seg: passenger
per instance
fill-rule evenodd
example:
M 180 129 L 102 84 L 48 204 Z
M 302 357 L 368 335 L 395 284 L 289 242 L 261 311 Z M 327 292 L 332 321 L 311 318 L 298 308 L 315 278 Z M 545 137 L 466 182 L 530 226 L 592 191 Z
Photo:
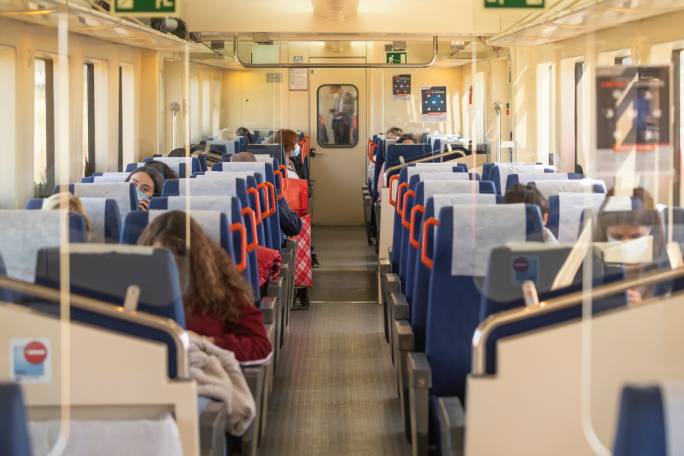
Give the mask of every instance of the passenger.
M 396 127 L 392 127 L 387 130 L 385 137 L 387 139 L 396 139 L 400 138 L 403 134 L 403 130 L 400 128 Z
M 176 158 L 180 157 L 184 157 L 186 156 L 185 152 L 185 148 L 175 148 L 177 149 L 173 149 L 168 155 L 168 157 L 176 157 Z
M 253 137 L 251 133 L 247 128 L 243 127 L 239 127 L 236 131 L 235 133 L 237 136 L 241 136 L 246 138 L 247 142 L 247 144 L 253 144 L 254 142 Z
M 414 135 L 410 133 L 405 133 L 407 134 L 402 134 L 396 142 L 396 144 L 415 144 L 417 143 L 416 139 Z
M 301 151 L 301 148 L 298 142 L 298 135 L 292 130 L 283 129 L 276 132 L 274 136 L 274 140 L 276 144 L 281 144 L 285 155 L 285 161 L 287 162 L 288 178 L 305 179 L 305 175 L 300 155 Z
M 231 162 L 257 162 L 255 154 L 249 152 L 240 152 L 232 155 L 230 159 Z
M 264 360 L 270 355 L 272 348 L 265 329 L 261 312 L 253 305 L 254 299 L 250 288 L 222 248 L 209 239 L 196 222 L 190 217 L 190 247 L 188 252 L 186 245 L 186 214 L 181 211 L 170 211 L 154 219 L 141 235 L 137 244 L 166 248 L 174 254 L 180 273 L 187 329 L 209 338 L 216 345 L 233 352 L 240 362 Z
M 155 169 L 163 176 L 164 180 L 171 179 L 177 179 L 178 175 L 165 163 L 153 160 L 146 163 L 145 166 L 151 167 Z
M 136 169 L 130 173 L 125 182 L 132 182 L 135 186 L 139 204 L 138 208 L 143 211 L 147 211 L 150 200 L 153 196 L 160 196 L 162 189 L 164 180 L 162 175 L 154 168 L 149 166 L 144 166 Z
M 51 195 L 43 201 L 42 210 L 56 210 L 61 209 L 65 204 L 68 208 L 68 211 L 82 216 L 88 235 L 91 233 L 91 224 L 86 211 L 80 199 L 76 196 L 69 192 L 62 192 Z
M 615 189 L 609 189 L 607 197 L 599 212 L 594 233 L 594 242 L 613 242 L 633 240 L 649 235 L 653 236 L 652 252 L 655 263 L 663 258 L 666 250 L 666 243 L 661 219 L 651 195 L 642 186 L 632 189 L 632 205 L 635 209 L 615 211 L 608 210 L 607 206 L 610 202 L 610 197 L 615 196 Z M 653 294 L 653 287 L 637 287 L 627 290 L 627 297 L 630 304 L 638 303 Z M 647 265 L 631 265 L 625 268 L 628 277 L 633 278 L 643 271 Z
M 549 216 L 548 201 L 536 187 L 532 182 L 526 185 L 518 184 L 513 184 L 506 192 L 503 201 L 504 204 L 513 204 L 520 203 L 537 205 L 540 209 L 544 226 L 543 229 L 543 238 L 545 243 L 554 244 L 558 243 L 557 239 L 547 226 Z

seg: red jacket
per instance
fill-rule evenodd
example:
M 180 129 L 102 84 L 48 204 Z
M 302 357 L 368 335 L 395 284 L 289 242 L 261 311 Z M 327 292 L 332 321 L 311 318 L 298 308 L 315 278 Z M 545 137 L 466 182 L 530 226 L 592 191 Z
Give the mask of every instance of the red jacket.
M 242 310 L 238 322 L 234 324 L 227 324 L 216 316 L 207 315 L 188 316 L 186 321 L 187 329 L 201 335 L 212 338 L 216 346 L 232 351 L 239 362 L 253 362 L 267 359 L 272 351 L 271 345 L 265 330 L 261 311 L 252 305 L 245 305 Z

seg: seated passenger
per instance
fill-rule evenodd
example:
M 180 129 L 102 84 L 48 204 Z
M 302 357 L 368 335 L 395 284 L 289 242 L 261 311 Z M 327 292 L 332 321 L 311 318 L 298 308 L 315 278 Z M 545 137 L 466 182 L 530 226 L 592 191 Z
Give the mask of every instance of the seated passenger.
M 171 179 L 177 179 L 178 175 L 165 163 L 153 160 L 146 163 L 145 166 L 151 167 L 155 169 L 163 176 L 164 180 Z
M 544 226 L 543 231 L 543 238 L 545 243 L 557 244 L 558 242 L 554 235 L 546 226 L 548 222 L 549 215 L 548 202 L 545 198 L 532 182 L 526 185 L 517 183 L 509 188 L 504 195 L 503 204 L 513 204 L 520 203 L 537 205 L 540 209 Z
M 209 338 L 216 345 L 233 352 L 240 362 L 246 362 L 264 360 L 270 355 L 272 348 L 265 329 L 261 312 L 253 305 L 254 299 L 249 286 L 234 266 L 225 250 L 211 240 L 194 220 L 190 218 L 190 249 L 186 249 L 186 217 L 183 211 L 170 211 L 154 219 L 141 235 L 137 244 L 169 249 L 174 255 L 179 268 L 182 286 L 187 329 Z
M 246 138 L 247 142 L 247 144 L 253 144 L 253 137 L 249 130 L 247 128 L 243 127 L 239 127 L 236 131 L 235 133 L 237 136 L 241 136 Z
M 276 132 L 274 136 L 274 140 L 276 144 L 281 144 L 285 155 L 285 159 L 288 171 L 288 178 L 305 179 L 305 175 L 300 155 L 301 151 L 296 132 L 287 129 L 283 129 Z
M 148 166 L 144 166 L 136 169 L 130 173 L 125 182 L 132 182 L 135 186 L 139 204 L 138 208 L 143 211 L 147 211 L 150 200 L 153 196 L 160 196 L 164 180 L 162 176 L 155 168 Z
M 403 134 L 403 130 L 400 128 L 396 127 L 392 127 L 387 130 L 385 137 L 387 139 L 396 139 L 400 138 Z
M 185 157 L 185 148 L 184 148 L 180 147 L 182 148 L 177 148 L 172 150 L 167 156 L 170 157 Z
M 416 144 L 416 140 L 414 135 L 410 133 L 405 133 L 407 134 L 402 134 L 396 142 L 396 144 Z
M 233 162 L 257 162 L 256 157 L 253 153 L 249 152 L 240 152 L 235 154 L 234 154 L 230 157 L 230 161 Z
M 594 233 L 594 242 L 616 242 L 634 240 L 650 235 L 653 237 L 652 252 L 654 262 L 661 260 L 665 256 L 666 243 L 661 220 L 652 197 L 643 187 L 637 187 L 632 190 L 632 205 L 629 209 L 617 210 L 610 208 L 611 197 L 615 196 L 615 189 L 610 189 L 607 194 L 607 198 L 599 210 Z M 653 294 L 653 287 L 635 287 L 627 291 L 628 303 L 633 304 L 640 302 Z M 628 278 L 635 278 L 642 272 L 647 265 L 637 265 L 632 264 L 624 266 Z
M 62 192 L 51 195 L 43 201 L 42 210 L 58 210 L 63 207 L 67 207 L 69 212 L 78 214 L 82 216 L 84 221 L 87 232 L 89 236 L 91 232 L 91 224 L 86 211 L 80 199 L 76 196 L 69 192 Z

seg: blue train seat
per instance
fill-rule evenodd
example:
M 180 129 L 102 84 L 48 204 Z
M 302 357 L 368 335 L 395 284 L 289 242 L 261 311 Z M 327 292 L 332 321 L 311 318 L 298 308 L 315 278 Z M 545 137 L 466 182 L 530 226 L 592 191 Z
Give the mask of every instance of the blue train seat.
M 577 173 L 558 173 L 552 172 L 548 168 L 545 172 L 541 172 L 517 174 L 508 174 L 505 187 L 506 191 L 512 186 L 516 184 L 526 184 L 531 182 L 535 182 L 543 180 L 571 180 L 582 179 L 584 175 Z
M 7 456 L 31 456 L 32 454 L 29 436 L 26 410 L 20 385 L 13 383 L 0 383 L 0 454 Z
M 90 176 L 85 177 L 81 179 L 81 183 L 106 183 L 121 182 L 125 182 L 128 177 L 130 173 L 125 172 L 121 173 L 107 173 L 97 174 Z
M 491 180 L 495 183 L 497 194 L 504 194 L 506 187 L 509 174 L 522 174 L 531 173 L 535 174 L 548 172 L 552 173 L 556 171 L 552 168 L 544 165 L 532 164 L 504 163 L 498 163 L 488 169 L 487 177 L 483 176 L 484 179 Z
M 131 163 L 127 164 L 125 169 L 124 171 L 129 173 L 140 167 L 144 166 L 146 164 L 143 162 L 134 162 L 136 163 Z
M 606 193 L 606 189 L 603 181 L 586 179 L 569 179 L 567 180 L 544 180 L 534 182 L 540 193 L 548 199 L 551 195 L 556 195 L 560 193 L 579 193 L 583 192 L 588 193 Z
M 241 151 L 246 151 L 254 153 L 255 155 L 264 154 L 268 155 L 276 159 L 281 163 L 285 163 L 285 158 L 283 150 L 282 145 L 278 144 L 251 144 L 249 145 L 245 144 L 245 148 L 241 148 Z
M 582 193 L 562 192 L 548 197 L 549 211 L 549 217 L 547 226 L 561 243 L 568 242 L 575 242 L 578 238 L 583 210 L 587 209 L 598 210 L 605 198 L 604 193 Z
M 111 199 L 115 200 L 118 206 L 121 222 L 121 226 L 129 212 L 137 210 L 138 204 L 136 189 L 133 183 L 122 182 L 117 183 L 102 183 L 97 185 L 80 183 L 74 184 L 70 184 L 68 187 L 69 192 L 80 198 L 87 197 L 94 197 Z
M 399 171 L 387 172 L 389 168 L 400 164 L 400 157 L 403 157 L 405 162 L 425 157 L 431 155 L 430 144 L 388 144 L 384 161 L 387 178 L 389 179 L 392 175 L 397 173 Z
M 171 168 L 180 178 L 187 177 L 188 175 L 186 168 L 186 157 L 148 157 L 143 159 L 143 163 L 146 163 L 152 160 L 162 162 Z M 191 169 L 190 175 L 203 171 L 202 170 L 199 159 L 196 157 L 190 157 Z

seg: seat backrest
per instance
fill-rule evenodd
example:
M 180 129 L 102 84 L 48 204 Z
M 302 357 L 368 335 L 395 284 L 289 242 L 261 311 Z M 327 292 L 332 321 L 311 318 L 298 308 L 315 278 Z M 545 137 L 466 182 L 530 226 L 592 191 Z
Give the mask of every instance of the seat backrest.
M 432 272 L 430 279 L 427 312 L 425 349 L 432 368 L 432 393 L 439 396 L 454 395 L 465 401 L 465 381 L 471 366 L 471 344 L 473 334 L 479 323 L 479 310 L 484 277 L 486 273 L 491 252 L 494 248 L 510 242 L 533 241 L 539 242 L 543 241 L 541 212 L 536 205 L 512 204 L 508 205 L 465 205 L 442 208 L 438 215 L 439 225 L 436 232 Z
M 561 243 L 572 242 L 576 241 L 579 235 L 580 223 L 582 218 L 582 214 L 585 209 L 589 209 L 598 210 L 605 198 L 604 193 L 582 193 L 562 192 L 556 195 L 552 195 L 548 198 L 549 208 L 549 217 L 547 226 Z
M 429 144 L 392 144 L 387 147 L 385 159 L 385 170 L 400 163 L 400 156 L 407 162 L 425 156 L 430 155 L 432 152 Z M 398 171 L 394 171 L 388 174 L 389 177 Z
M 549 180 L 535 181 L 535 185 L 542 195 L 548 199 L 551 195 L 556 195 L 560 193 L 579 193 L 583 192 L 590 193 L 605 193 L 605 185 L 602 181 L 587 179 L 569 179 L 565 180 Z
M 28 429 L 28 424 L 26 410 L 20 385 L 15 383 L 0 383 L 0 454 L 7 456 L 31 456 L 32 453 Z
M 118 183 L 103 183 L 95 185 L 91 184 L 69 184 L 69 191 L 80 198 L 87 197 L 92 197 L 112 199 L 116 201 L 120 214 L 121 224 L 129 212 L 137 209 L 138 205 L 137 193 L 134 184 L 123 182 Z
M 126 165 L 125 172 L 127 172 L 129 173 L 140 167 L 145 166 L 145 163 L 143 162 L 137 162 L 133 163 L 130 163 Z
M 281 144 L 251 144 L 246 146 L 246 151 L 251 152 L 255 154 L 266 154 L 276 159 L 281 163 L 284 163 L 284 153 Z
M 508 175 L 513 174 L 529 174 L 527 173 L 537 174 L 546 172 L 546 170 L 553 171 L 553 168 L 544 165 L 532 164 L 504 163 L 496 163 L 489 171 L 488 176 L 482 178 L 494 181 L 498 194 L 503 194 L 506 188 L 506 184 L 508 179 Z
M 551 172 L 548 168 L 545 172 L 540 172 L 517 174 L 509 174 L 507 178 L 505 189 L 507 190 L 512 186 L 516 184 L 527 184 L 531 182 L 535 182 L 545 180 L 558 180 L 579 179 L 583 178 L 581 174 L 573 173 L 559 173 Z
M 144 159 L 144 164 L 152 160 L 162 162 L 171 168 L 180 178 L 187 177 L 188 175 L 186 168 L 186 157 L 149 157 Z M 190 157 L 191 169 L 191 175 L 202 171 L 198 157 Z
M 5 263 L 6 270 L 9 277 L 29 282 L 34 282 L 37 253 L 41 248 L 50 247 L 59 247 L 61 240 L 61 230 L 64 228 L 61 221 L 61 211 L 13 210 L 0 210 L 0 253 Z M 77 214 L 69 214 L 69 239 L 73 242 L 86 242 L 87 234 L 83 218 Z

